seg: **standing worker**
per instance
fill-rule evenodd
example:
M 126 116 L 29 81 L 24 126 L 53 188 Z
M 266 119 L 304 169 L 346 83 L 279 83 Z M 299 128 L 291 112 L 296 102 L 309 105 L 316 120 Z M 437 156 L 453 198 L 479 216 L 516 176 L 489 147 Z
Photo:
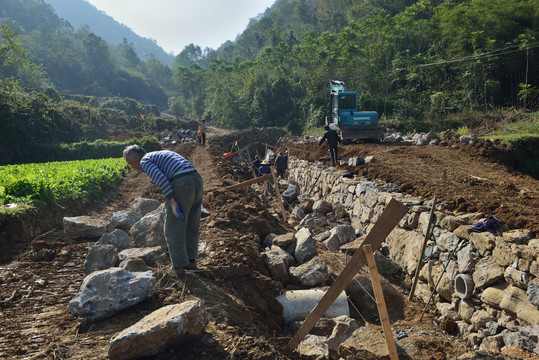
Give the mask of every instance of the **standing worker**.
M 319 148 L 326 139 L 329 147 L 330 156 L 333 167 L 338 159 L 338 143 L 342 143 L 341 139 L 337 132 L 327 125 L 323 127 L 326 131 L 323 136 L 318 145 Z
M 279 153 L 275 160 L 275 168 L 277 173 L 277 177 L 279 177 L 282 179 L 286 178 L 285 177 L 285 173 L 287 169 L 287 158 L 282 154 L 284 153 L 280 152 Z
M 164 226 L 164 233 L 173 268 L 179 275 L 187 269 L 196 269 L 196 259 L 198 252 L 199 230 L 203 192 L 203 184 L 201 176 L 190 162 L 176 152 L 166 150 L 146 153 L 144 149 L 137 145 L 132 145 L 125 148 L 123 156 L 132 168 L 146 173 L 155 184 L 159 186 L 166 198 L 165 205 L 166 214 Z
M 255 170 L 255 173 L 258 177 L 259 175 L 259 167 L 260 167 L 262 162 L 260 160 L 258 155 L 255 155 L 255 159 L 252 164 Z
M 205 145 L 206 137 L 206 127 L 205 120 L 202 120 L 200 124 L 199 124 L 200 142 L 204 145 Z

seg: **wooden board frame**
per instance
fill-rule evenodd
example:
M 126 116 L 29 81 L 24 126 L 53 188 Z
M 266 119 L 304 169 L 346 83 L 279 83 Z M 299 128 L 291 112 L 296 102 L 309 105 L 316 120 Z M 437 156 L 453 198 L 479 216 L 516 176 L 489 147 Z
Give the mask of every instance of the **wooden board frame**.
M 358 271 L 365 263 L 365 258 L 362 246 L 367 244 L 371 245 L 373 249 L 378 249 L 389 234 L 402 218 L 408 211 L 407 207 L 395 199 L 391 199 L 385 210 L 380 216 L 374 226 L 369 233 L 343 270 L 316 306 L 307 317 L 297 332 L 288 345 L 290 349 L 294 350 L 314 326 L 340 294 L 354 278 Z

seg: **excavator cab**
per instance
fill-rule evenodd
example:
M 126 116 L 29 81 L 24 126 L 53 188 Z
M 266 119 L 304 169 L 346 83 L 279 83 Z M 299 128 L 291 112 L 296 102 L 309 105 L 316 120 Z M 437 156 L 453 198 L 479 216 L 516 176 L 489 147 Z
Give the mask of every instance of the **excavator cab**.
M 369 139 L 379 141 L 383 136 L 383 132 L 378 125 L 378 113 L 373 111 L 357 111 L 357 93 L 348 91 L 342 81 L 332 80 L 330 83 L 331 87 L 330 100 L 329 99 L 328 110 L 327 125 L 340 132 L 342 139 Z

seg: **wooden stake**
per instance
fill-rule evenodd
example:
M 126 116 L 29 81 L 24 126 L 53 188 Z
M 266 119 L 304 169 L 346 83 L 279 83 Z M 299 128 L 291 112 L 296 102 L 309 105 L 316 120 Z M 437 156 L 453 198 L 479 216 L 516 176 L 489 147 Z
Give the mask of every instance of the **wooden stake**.
M 250 155 L 249 150 L 247 150 L 247 154 L 251 170 L 252 170 L 253 176 L 255 178 L 256 178 L 256 174 L 255 172 L 253 163 L 252 163 Z
M 284 220 L 286 220 L 286 212 L 282 199 L 280 192 L 279 187 L 273 166 L 270 167 L 271 171 L 271 174 L 273 178 L 275 187 L 275 190 L 279 204 L 280 206 L 283 219 Z
M 314 326 L 319 319 L 324 315 L 327 310 L 354 277 L 358 271 L 365 263 L 365 257 L 361 246 L 353 255 L 348 263 L 325 294 L 317 305 L 307 317 L 297 332 L 293 339 L 289 342 L 288 347 L 294 350 Z M 361 245 L 371 244 L 373 249 L 378 249 L 389 234 L 407 212 L 409 208 L 392 198 L 391 200 Z
M 362 247 L 368 266 L 372 285 L 383 330 L 388 348 L 389 356 L 391 360 L 398 360 L 397 351 L 392 332 L 389 318 L 384 298 L 381 284 L 379 274 L 377 270 L 376 264 L 371 245 L 367 244 Z
M 422 266 L 424 255 L 428 240 L 434 227 L 433 224 L 435 207 L 437 199 L 435 195 L 433 202 L 426 232 L 424 237 L 419 259 L 417 265 L 412 286 L 409 295 L 408 300 L 412 300 L 418 280 L 420 271 Z

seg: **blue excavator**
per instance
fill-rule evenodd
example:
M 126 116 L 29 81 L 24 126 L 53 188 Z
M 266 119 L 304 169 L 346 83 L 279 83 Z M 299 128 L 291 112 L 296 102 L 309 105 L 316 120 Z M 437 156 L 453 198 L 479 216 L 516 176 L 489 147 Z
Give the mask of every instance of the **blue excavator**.
M 374 111 L 358 111 L 357 106 L 357 92 L 352 92 L 347 90 L 343 81 L 335 80 L 331 80 L 330 83 L 331 88 L 330 97 L 328 105 L 328 115 L 326 118 L 326 124 L 339 132 L 343 140 L 362 139 L 373 141 L 380 141 L 383 137 L 384 132 L 379 126 L 378 113 Z

